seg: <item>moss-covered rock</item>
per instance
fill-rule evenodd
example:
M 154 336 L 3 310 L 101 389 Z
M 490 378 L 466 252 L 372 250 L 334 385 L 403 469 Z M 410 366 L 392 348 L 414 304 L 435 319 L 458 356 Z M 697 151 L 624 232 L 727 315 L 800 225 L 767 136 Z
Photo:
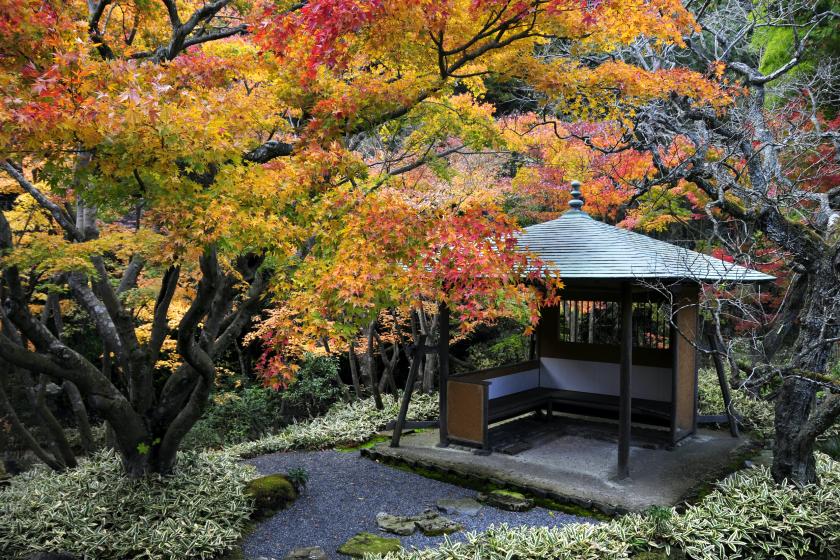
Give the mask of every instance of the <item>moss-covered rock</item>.
M 267 517 L 286 507 L 296 499 L 298 494 L 294 486 L 284 475 L 277 473 L 254 479 L 249 482 L 246 488 L 246 492 L 254 501 L 255 507 L 253 517 L 259 519 Z
M 518 492 L 500 489 L 487 492 L 483 492 L 478 495 L 478 501 L 503 510 L 518 512 L 530 510 L 534 507 L 534 500 Z
M 402 549 L 399 539 L 393 538 L 381 537 L 367 532 L 363 532 L 356 535 L 340 546 L 337 551 L 341 554 L 357 558 L 362 558 L 366 554 L 384 554 L 390 552 L 398 552 Z
M 425 536 L 439 536 L 458 532 L 463 530 L 463 526 L 449 519 L 439 515 L 434 515 L 419 519 L 415 522 L 417 527 Z
M 405 536 L 412 535 L 416 529 L 416 521 L 414 517 L 400 516 L 393 515 L 383 512 L 379 512 L 376 517 L 376 521 L 380 530 L 394 534 Z

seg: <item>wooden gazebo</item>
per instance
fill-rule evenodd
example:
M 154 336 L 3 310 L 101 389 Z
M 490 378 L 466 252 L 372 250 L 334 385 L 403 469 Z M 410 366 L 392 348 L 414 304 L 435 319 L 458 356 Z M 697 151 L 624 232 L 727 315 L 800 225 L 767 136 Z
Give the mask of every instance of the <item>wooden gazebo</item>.
M 441 359 L 441 403 L 440 426 L 441 446 L 454 442 L 475 446 L 489 454 L 488 425 L 533 410 L 556 410 L 584 416 L 618 419 L 618 478 L 628 476 L 631 423 L 653 425 L 668 433 L 672 444 L 694 433 L 697 427 L 697 356 L 699 286 L 704 283 L 769 281 L 771 276 L 595 220 L 582 210 L 583 202 L 578 183 L 573 183 L 571 208 L 559 218 L 526 228 L 518 244 L 557 269 L 564 283 L 560 305 L 542 310 L 533 359 L 520 364 L 457 375 L 448 376 L 448 359 Z

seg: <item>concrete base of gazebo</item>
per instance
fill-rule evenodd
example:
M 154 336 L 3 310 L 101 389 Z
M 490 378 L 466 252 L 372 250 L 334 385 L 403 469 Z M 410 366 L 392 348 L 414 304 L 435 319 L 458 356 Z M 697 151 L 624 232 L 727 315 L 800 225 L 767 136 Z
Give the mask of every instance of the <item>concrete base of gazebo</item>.
M 526 416 L 492 427 L 491 440 L 495 453 L 480 456 L 474 449 L 454 445 L 439 447 L 439 432 L 435 430 L 405 435 L 399 448 L 392 448 L 386 443 L 362 451 L 369 458 L 433 470 L 464 479 L 464 483 L 487 483 L 519 489 L 538 496 L 597 510 L 610 514 L 644 510 L 652 506 L 673 506 L 690 497 L 708 483 L 742 467 L 744 459 L 753 454 L 754 447 L 747 438 L 732 438 L 728 432 L 701 429 L 669 450 L 667 433 L 634 428 L 631 446 L 632 470 L 628 478 L 619 481 L 616 471 L 616 427 L 614 423 L 556 416 L 551 419 L 538 419 L 533 416 Z

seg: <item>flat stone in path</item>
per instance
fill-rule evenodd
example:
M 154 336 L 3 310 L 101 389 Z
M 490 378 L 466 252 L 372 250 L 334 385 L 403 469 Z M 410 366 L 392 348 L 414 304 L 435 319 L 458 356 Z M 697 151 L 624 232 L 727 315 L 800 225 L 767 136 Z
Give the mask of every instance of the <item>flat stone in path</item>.
M 286 472 L 294 468 L 304 468 L 309 475 L 307 490 L 291 505 L 258 525 L 242 544 L 245 558 L 252 560 L 262 557 L 281 559 L 295 548 L 321 546 L 330 560 L 347 560 L 337 553 L 338 546 L 362 531 L 389 537 L 378 528 L 375 517 L 379 511 L 401 516 L 414 516 L 435 507 L 439 500 L 475 498 L 475 491 L 428 478 L 366 459 L 355 452 L 318 451 L 280 453 L 262 456 L 247 461 L 264 474 Z M 492 507 L 482 507 L 475 515 L 445 512 L 446 517 L 463 526 L 465 531 L 482 531 L 494 524 L 506 523 L 512 526 L 561 526 L 569 523 L 592 521 L 588 519 L 538 508 L 520 513 L 503 511 Z M 418 531 L 412 535 L 399 538 L 404 548 L 423 548 L 441 544 L 444 538 L 427 536 Z M 464 540 L 463 532 L 449 535 L 449 539 Z
M 352 537 L 338 548 L 338 553 L 353 557 L 362 558 L 367 554 L 384 554 L 390 552 L 396 552 L 402 549 L 399 539 L 393 538 L 383 537 L 366 532 L 362 532 Z
M 399 516 L 392 515 L 384 512 L 379 512 L 376 517 L 377 525 L 383 531 L 398 535 L 406 536 L 414 534 L 417 528 L 415 517 Z
M 418 529 L 426 536 L 438 536 L 451 534 L 463 530 L 463 526 L 451 520 L 439 515 L 429 515 L 417 520 L 416 524 Z
M 478 496 L 478 501 L 483 503 L 503 510 L 515 512 L 522 512 L 532 509 L 535 505 L 533 500 L 518 492 L 506 490 L 494 490 L 486 493 L 480 493 Z
M 284 560 L 327 560 L 328 558 L 325 551 L 320 546 L 315 546 L 311 547 L 302 547 L 293 549 L 290 553 L 285 556 Z
M 444 513 L 450 514 L 474 516 L 478 514 L 483 505 L 473 498 L 444 498 L 436 501 L 436 507 Z
M 396 516 L 382 512 L 378 513 L 376 519 L 378 527 L 383 531 L 394 534 L 404 536 L 412 535 L 417 529 L 427 536 L 437 536 L 454 533 L 463 530 L 463 526 L 441 515 L 437 511 L 429 509 L 418 515 L 410 516 Z

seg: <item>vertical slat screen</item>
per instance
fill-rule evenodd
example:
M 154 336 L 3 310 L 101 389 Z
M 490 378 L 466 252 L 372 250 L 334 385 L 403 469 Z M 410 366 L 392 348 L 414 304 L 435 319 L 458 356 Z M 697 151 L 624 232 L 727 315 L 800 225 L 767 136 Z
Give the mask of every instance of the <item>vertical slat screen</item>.
M 560 342 L 618 345 L 620 328 L 619 303 L 612 301 L 572 300 L 564 300 L 559 307 L 559 321 L 557 331 Z M 670 348 L 670 306 L 666 303 L 650 301 L 642 301 L 633 303 L 633 312 L 634 326 L 633 339 L 635 347 L 666 350 Z

